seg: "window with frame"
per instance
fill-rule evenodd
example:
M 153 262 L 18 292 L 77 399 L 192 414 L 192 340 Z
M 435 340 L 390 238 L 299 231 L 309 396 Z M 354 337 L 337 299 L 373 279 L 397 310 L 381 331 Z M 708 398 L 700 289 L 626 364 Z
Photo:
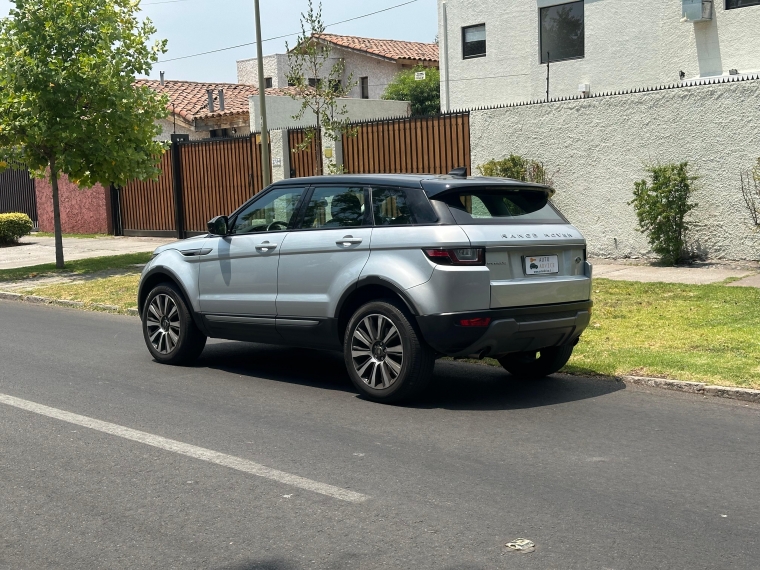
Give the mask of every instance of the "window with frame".
M 542 64 L 565 60 L 583 58 L 585 54 L 585 24 L 584 1 L 578 1 L 553 6 L 540 9 L 540 47 L 541 51 L 540 58 Z
M 369 82 L 368 84 L 369 78 L 367 77 L 361 77 L 360 80 L 361 94 L 361 98 L 364 99 L 369 99 Z
M 265 83 L 265 88 L 268 89 L 272 88 L 273 86 L 273 78 L 271 77 L 265 77 L 264 81 Z
M 237 215 L 233 223 L 230 233 L 234 235 L 287 230 L 295 213 L 305 188 L 283 188 L 281 189 L 273 190 L 252 203 Z
M 345 227 L 359 227 L 369 225 L 366 213 L 365 202 L 365 190 L 361 187 L 317 187 L 312 194 L 306 209 L 303 221 L 300 225 L 300 229 L 325 229 Z
M 752 6 L 756 6 L 760 5 L 760 0 L 726 0 L 725 5 L 725 9 L 727 10 L 746 7 Z
M 437 222 L 437 217 L 431 205 L 422 190 L 397 188 L 372 188 L 372 201 L 374 221 L 374 226 L 398 226 L 420 224 L 431 224 Z
M 486 24 L 479 24 L 462 28 L 463 58 L 466 59 L 486 56 Z

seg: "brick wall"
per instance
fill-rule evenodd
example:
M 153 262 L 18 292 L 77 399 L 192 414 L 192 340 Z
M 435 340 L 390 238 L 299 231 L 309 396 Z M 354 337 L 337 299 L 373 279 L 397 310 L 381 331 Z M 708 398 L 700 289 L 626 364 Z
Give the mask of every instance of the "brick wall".
M 63 233 L 99 233 L 104 234 L 109 233 L 108 192 L 101 185 L 97 185 L 90 189 L 82 189 L 68 180 L 66 176 L 62 175 L 59 180 L 59 197 L 62 229 Z M 36 181 L 36 190 L 39 225 L 40 231 L 49 232 L 54 232 L 52 193 L 52 188 L 49 178 Z

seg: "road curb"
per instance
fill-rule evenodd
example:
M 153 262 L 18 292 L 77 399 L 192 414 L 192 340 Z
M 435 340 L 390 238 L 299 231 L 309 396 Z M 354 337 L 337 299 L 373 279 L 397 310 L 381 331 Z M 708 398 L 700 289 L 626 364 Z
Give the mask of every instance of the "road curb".
M 760 403 L 760 390 L 711 385 L 695 382 L 680 381 L 667 379 L 632 376 L 623 376 L 617 378 L 626 384 L 651 387 L 673 391 L 700 394 L 707 396 L 750 402 L 755 403 Z
M 119 313 L 120 310 L 118 306 L 98 303 L 86 304 L 85 302 L 62 299 L 57 299 L 32 295 L 26 295 L 12 292 L 0 291 L 0 300 L 13 300 L 36 304 L 42 304 L 53 305 L 71 308 L 95 310 L 100 312 Z M 129 308 L 124 311 L 127 315 L 134 316 L 140 316 L 136 308 Z

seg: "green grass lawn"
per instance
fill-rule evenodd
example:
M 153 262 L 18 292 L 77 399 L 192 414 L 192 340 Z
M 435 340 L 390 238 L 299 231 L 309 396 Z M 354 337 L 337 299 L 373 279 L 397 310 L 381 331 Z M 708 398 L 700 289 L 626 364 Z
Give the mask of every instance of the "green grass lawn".
M 137 306 L 137 292 L 140 276 L 139 272 L 90 280 L 73 283 L 64 283 L 32 288 L 22 291 L 26 293 L 46 297 L 76 301 L 81 301 L 87 304 L 97 303 L 117 306 L 122 311 Z
M 134 265 L 147 263 L 151 257 L 152 253 L 134 253 L 114 256 L 107 256 L 66 262 L 63 270 L 56 269 L 55 263 L 11 269 L 0 270 L 0 283 L 4 281 L 14 281 L 46 275 L 65 274 L 71 274 L 82 275 L 107 270 L 129 268 Z
M 579 343 L 567 369 L 570 373 L 611 375 L 626 374 L 662 377 L 760 389 L 760 289 L 718 285 L 688 285 L 626 282 L 597 279 L 594 283 L 594 308 L 590 326 Z

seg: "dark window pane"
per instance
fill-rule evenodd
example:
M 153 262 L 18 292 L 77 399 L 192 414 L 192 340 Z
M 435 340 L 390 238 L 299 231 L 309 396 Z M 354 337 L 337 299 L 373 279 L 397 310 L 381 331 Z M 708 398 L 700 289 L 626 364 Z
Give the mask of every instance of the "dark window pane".
M 364 99 L 369 99 L 369 88 L 368 77 L 361 77 L 360 81 L 361 85 L 361 98 Z
M 273 86 L 273 79 L 270 77 L 266 77 L 265 80 L 265 88 L 268 89 L 272 88 Z
M 558 223 L 563 221 L 562 217 L 556 212 L 548 202 L 548 197 L 544 192 L 536 191 L 522 191 L 509 188 L 504 190 L 496 189 L 454 193 L 446 194 L 439 199 L 447 204 L 455 220 L 461 224 L 487 224 L 491 223 L 526 222 Z
M 253 202 L 238 215 L 234 221 L 231 233 L 235 234 L 256 233 L 268 231 L 281 231 L 287 229 L 303 192 L 303 188 L 285 188 L 272 191 L 261 198 Z
M 397 188 L 380 188 L 372 190 L 372 200 L 375 226 L 392 226 L 435 223 L 437 219 L 436 214 L 422 190 L 408 190 Z
M 463 28 L 463 57 L 466 58 L 486 56 L 486 28 L 484 23 L 480 25 Z
M 541 29 L 541 62 L 554 61 L 583 57 L 585 53 L 584 8 L 584 2 L 582 1 L 540 9 Z
M 751 6 L 760 5 L 760 0 L 726 0 L 726 9 L 730 9 L 746 7 Z
M 363 188 L 329 187 L 319 187 L 315 189 L 307 208 L 301 228 L 307 229 L 349 227 L 357 227 L 366 225 L 365 209 L 364 205 L 365 197 Z

